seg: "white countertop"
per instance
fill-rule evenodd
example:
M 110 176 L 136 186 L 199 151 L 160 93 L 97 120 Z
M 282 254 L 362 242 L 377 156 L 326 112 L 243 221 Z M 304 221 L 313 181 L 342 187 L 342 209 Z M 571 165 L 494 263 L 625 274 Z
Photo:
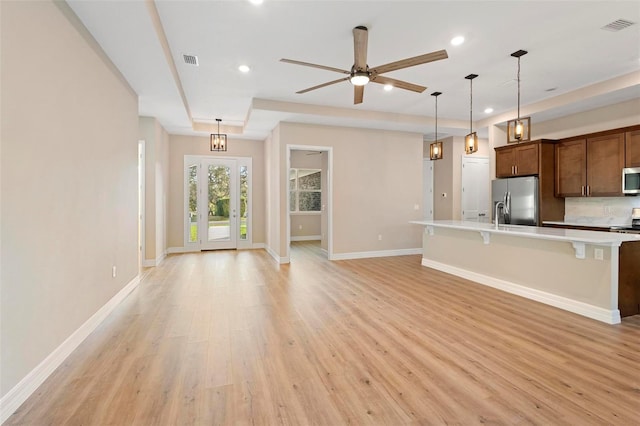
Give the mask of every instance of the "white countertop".
M 566 226 L 585 227 L 596 228 L 601 228 L 605 231 L 607 231 L 613 226 L 630 226 L 627 224 L 620 224 L 590 223 L 574 221 L 542 221 L 543 224 L 555 225 Z
M 636 234 L 628 234 L 620 233 L 556 228 L 514 225 L 499 225 L 497 230 L 494 223 L 467 221 L 441 220 L 428 221 L 428 219 L 423 221 L 411 221 L 410 223 L 421 225 L 428 227 L 457 229 L 461 230 L 476 231 L 486 234 L 499 234 L 530 238 L 563 241 L 587 244 L 611 246 L 619 246 L 621 243 L 629 241 L 640 241 L 640 235 Z

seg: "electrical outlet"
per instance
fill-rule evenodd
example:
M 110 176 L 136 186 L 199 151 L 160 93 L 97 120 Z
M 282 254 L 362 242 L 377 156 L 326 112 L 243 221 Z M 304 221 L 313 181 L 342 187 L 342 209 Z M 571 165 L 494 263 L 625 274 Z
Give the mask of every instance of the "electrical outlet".
M 420 209 L 420 208 L 419 204 L 415 204 L 414 206 L 414 210 L 416 210 L 416 211 Z
M 115 278 L 116 278 L 117 274 L 117 270 L 115 265 L 113 265 L 112 268 L 112 277 Z
M 379 234 L 378 236 L 378 240 L 381 241 L 382 241 L 382 234 Z
M 595 248 L 594 251 L 594 258 L 597 260 L 603 260 L 603 249 L 599 248 Z
M 299 230 L 302 230 L 303 229 L 302 225 L 299 225 Z

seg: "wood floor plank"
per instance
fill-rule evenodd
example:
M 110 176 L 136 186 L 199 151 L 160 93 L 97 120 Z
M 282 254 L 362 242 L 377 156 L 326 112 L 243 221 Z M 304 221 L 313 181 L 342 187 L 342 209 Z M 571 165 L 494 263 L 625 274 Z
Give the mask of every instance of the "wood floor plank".
M 79 424 L 88 425 L 419 425 L 450 424 L 637 425 L 640 417 L 640 316 L 626 317 L 620 325 L 607 325 L 421 266 L 419 255 L 328 262 L 316 242 L 293 243 L 291 265 L 278 265 L 264 251 L 223 251 L 169 256 L 160 266 L 147 271 L 139 286 L 116 309 L 5 423 L 9 425 Z

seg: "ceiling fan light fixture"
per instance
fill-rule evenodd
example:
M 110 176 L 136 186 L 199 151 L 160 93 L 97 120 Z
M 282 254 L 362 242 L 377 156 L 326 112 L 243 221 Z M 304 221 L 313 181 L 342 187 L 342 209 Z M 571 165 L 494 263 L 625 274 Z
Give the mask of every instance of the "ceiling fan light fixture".
M 367 84 L 370 80 L 370 76 L 368 72 L 364 71 L 357 71 L 351 74 L 350 81 L 351 83 L 356 86 L 363 86 Z

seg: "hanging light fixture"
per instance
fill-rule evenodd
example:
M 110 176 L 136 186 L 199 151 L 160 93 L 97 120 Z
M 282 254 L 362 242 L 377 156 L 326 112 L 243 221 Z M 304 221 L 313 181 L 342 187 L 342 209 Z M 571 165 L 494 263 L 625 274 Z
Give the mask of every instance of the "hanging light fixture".
M 468 155 L 478 151 L 478 140 L 477 133 L 473 132 L 472 125 L 472 103 L 473 99 L 472 94 L 472 80 L 479 76 L 475 74 L 470 74 L 464 78 L 470 80 L 470 133 L 466 135 L 465 140 L 465 151 Z
M 509 120 L 507 123 L 507 129 L 508 143 L 524 142 L 530 140 L 530 117 L 520 118 L 520 58 L 529 52 L 523 50 L 519 50 L 511 54 L 512 57 L 516 57 L 518 59 L 517 78 L 518 103 L 517 106 L 517 118 L 513 120 Z
M 220 125 L 221 119 L 217 118 L 216 117 L 216 121 L 218 125 L 218 133 L 210 135 L 210 151 L 227 151 L 227 134 L 220 134 Z
M 430 144 L 430 160 L 438 160 L 443 158 L 442 141 L 438 141 L 438 129 L 437 124 L 438 122 L 437 97 L 443 93 L 440 92 L 434 92 L 430 95 L 435 97 L 435 138 L 434 142 Z

